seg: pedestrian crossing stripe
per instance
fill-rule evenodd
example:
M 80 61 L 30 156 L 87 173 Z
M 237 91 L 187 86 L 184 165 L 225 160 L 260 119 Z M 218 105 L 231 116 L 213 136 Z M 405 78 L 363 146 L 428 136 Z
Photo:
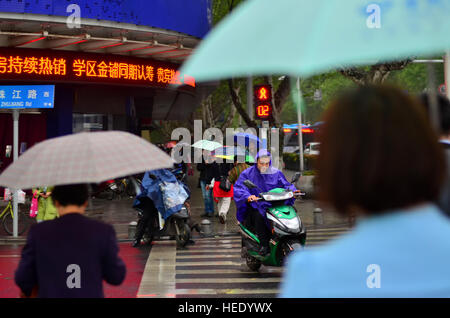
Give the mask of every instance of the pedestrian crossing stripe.
M 185 249 L 177 249 L 175 241 L 156 241 L 152 248 L 143 275 L 137 297 L 165 298 L 177 297 L 182 298 L 205 297 L 209 298 L 216 297 L 224 298 L 231 297 L 239 298 L 250 297 L 277 297 L 283 274 L 283 267 L 268 267 L 262 266 L 259 272 L 254 272 L 248 269 L 244 261 L 241 257 L 241 248 L 242 244 L 240 235 L 234 236 L 197 238 L 194 245 L 190 245 Z M 306 248 L 312 248 L 347 232 L 349 228 L 330 228 L 328 229 L 314 229 L 307 232 Z

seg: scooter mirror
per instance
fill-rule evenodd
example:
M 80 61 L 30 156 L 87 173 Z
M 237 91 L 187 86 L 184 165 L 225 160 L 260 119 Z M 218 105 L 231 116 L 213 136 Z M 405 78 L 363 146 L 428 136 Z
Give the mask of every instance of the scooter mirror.
M 296 183 L 299 179 L 301 175 L 301 174 L 300 172 L 296 172 L 293 177 L 291 183 Z
M 249 180 L 245 180 L 244 183 L 244 185 L 248 188 L 252 189 L 253 188 L 257 188 L 257 187 L 254 183 Z

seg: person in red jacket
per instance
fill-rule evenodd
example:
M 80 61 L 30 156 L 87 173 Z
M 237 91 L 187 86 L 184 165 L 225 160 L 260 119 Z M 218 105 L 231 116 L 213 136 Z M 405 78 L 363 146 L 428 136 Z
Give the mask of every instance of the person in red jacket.
M 230 188 L 228 192 L 220 186 L 221 182 L 227 180 L 229 172 L 232 166 L 227 163 L 220 163 L 219 166 L 219 176 L 213 182 L 213 194 L 214 200 L 218 205 L 218 212 L 220 223 L 224 224 L 226 220 L 227 214 L 229 210 L 231 202 L 233 195 L 233 187 L 232 183 L 228 181 Z

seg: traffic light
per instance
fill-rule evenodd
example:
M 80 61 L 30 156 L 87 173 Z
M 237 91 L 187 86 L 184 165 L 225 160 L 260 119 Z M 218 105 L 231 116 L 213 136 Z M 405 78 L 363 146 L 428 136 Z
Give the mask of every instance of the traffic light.
M 256 119 L 271 121 L 273 121 L 272 112 L 272 95 L 271 85 L 254 85 L 254 103 Z

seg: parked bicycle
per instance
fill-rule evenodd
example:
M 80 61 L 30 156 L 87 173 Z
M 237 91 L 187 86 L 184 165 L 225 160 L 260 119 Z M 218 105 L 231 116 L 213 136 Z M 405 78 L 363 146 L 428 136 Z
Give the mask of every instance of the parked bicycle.
M 35 220 L 29 216 L 30 204 L 18 204 L 18 214 L 19 218 L 18 227 L 18 235 L 22 235 Z M 0 218 L 3 228 L 8 235 L 13 235 L 13 227 L 14 217 L 12 201 L 10 199 L 6 206 L 0 214 Z

